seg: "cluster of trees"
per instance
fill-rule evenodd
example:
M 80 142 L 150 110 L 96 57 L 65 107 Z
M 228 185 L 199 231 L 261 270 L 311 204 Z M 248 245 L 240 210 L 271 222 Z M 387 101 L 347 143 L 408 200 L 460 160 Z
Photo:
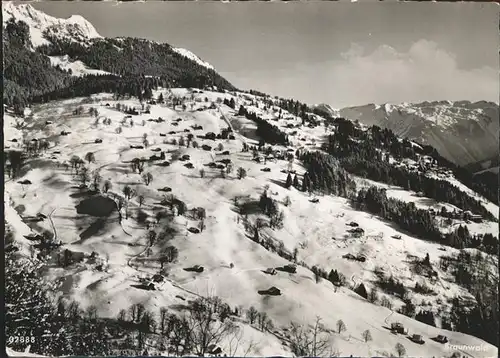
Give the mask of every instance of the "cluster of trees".
M 314 275 L 316 283 L 318 283 L 323 279 L 327 280 L 328 281 L 337 286 L 344 286 L 346 283 L 346 279 L 344 275 L 336 270 L 337 269 L 332 269 L 328 274 L 326 270 L 325 270 L 317 266 L 313 266 L 311 269 Z
M 307 104 L 299 102 L 299 101 L 291 99 L 284 99 L 280 98 L 280 99 L 274 102 L 275 105 L 302 119 L 302 125 L 309 119 L 309 115 L 307 114 L 310 110 Z
M 387 292 L 395 295 L 401 298 L 405 297 L 407 290 L 405 286 L 399 281 L 392 276 L 393 275 L 389 276 L 382 275 L 378 277 L 378 281 L 377 283 L 379 287 L 383 290 Z
M 26 155 L 21 151 L 9 150 L 4 157 L 4 166 L 9 177 L 14 179 L 18 177 L 26 159 Z
M 307 171 L 304 175 L 302 186 L 302 190 L 311 192 L 314 191 L 345 197 L 350 197 L 356 190 L 356 186 L 354 181 L 345 170 L 341 167 L 336 159 L 330 155 L 319 152 L 306 152 L 300 154 L 299 158 L 304 164 Z
M 358 193 L 357 198 L 353 201 L 353 205 L 358 208 L 380 216 L 396 223 L 402 228 L 424 239 L 438 242 L 442 241 L 443 236 L 437 227 L 431 214 L 426 210 L 418 209 L 413 202 L 405 202 L 395 199 L 387 197 L 386 190 L 372 186 L 367 189 L 361 189 Z
M 15 337 L 24 338 L 8 342 L 9 346 L 15 350 L 22 351 L 29 345 L 31 352 L 46 355 L 109 355 L 109 344 L 104 321 L 97 319 L 95 306 L 83 311 L 76 302 L 55 301 L 49 293 L 56 290 L 55 283 L 45 282 L 41 276 L 40 271 L 43 264 L 39 262 L 21 259 L 13 254 L 6 254 L 5 288 L 4 293 L 6 309 L 5 314 L 5 321 L 6 337 Z
M 450 318 L 453 329 L 463 333 L 469 334 L 482 339 L 498 347 L 499 341 L 498 310 L 498 301 L 496 306 L 490 306 L 485 302 L 480 300 L 472 307 L 468 307 L 461 302 L 458 298 L 455 298 L 452 303 L 451 317 Z M 495 307 L 497 310 L 495 313 Z
M 314 326 L 311 328 L 307 326 L 292 322 L 288 330 L 290 336 L 289 340 L 291 349 L 293 354 L 298 357 L 321 357 L 326 356 L 331 357 L 335 357 L 340 355 L 339 351 L 334 347 L 331 332 L 321 323 L 321 318 L 317 317 Z M 338 333 L 345 331 L 346 327 L 343 321 L 339 320 L 337 323 Z
M 41 47 L 40 51 L 46 55 L 55 56 L 67 55 L 73 60 L 80 60 L 91 68 L 99 69 L 122 76 L 127 75 L 139 76 L 144 75 L 158 76 L 167 86 L 173 86 L 203 88 L 207 86 L 216 86 L 221 89 L 235 90 L 235 87 L 213 70 L 199 64 L 174 51 L 172 47 L 165 43 L 161 44 L 142 39 L 133 38 L 107 39 L 92 42 L 90 46 L 86 47 L 78 43 L 55 37 L 49 36 L 50 44 Z
M 29 28 L 27 24 L 21 21 L 16 21 L 12 18 L 4 26 L 3 36 L 4 82 L 4 89 L 3 94 L 4 104 L 12 106 L 17 114 L 22 114 L 22 110 L 26 107 L 32 97 L 64 87 L 68 86 L 71 82 L 71 76 L 67 73 L 51 65 L 49 58 L 37 51 L 32 51 L 28 48 L 31 44 Z
M 141 100 L 151 96 L 152 89 L 159 86 L 168 87 L 173 86 L 202 88 L 206 86 L 216 86 L 219 90 L 235 88 L 215 71 L 207 68 L 175 52 L 170 45 L 153 43 L 146 40 L 129 38 L 125 39 L 106 39 L 92 42 L 88 47 L 66 39 L 48 36 L 49 44 L 38 47 L 32 52 L 29 48 L 31 41 L 27 24 L 23 22 L 11 19 L 6 25 L 3 33 L 4 51 L 4 102 L 9 106 L 13 106 L 19 114 L 29 102 L 46 102 L 50 100 L 80 96 L 86 96 L 94 93 L 107 92 L 136 96 Z M 72 61 L 80 60 L 89 67 L 103 70 L 111 73 L 106 75 L 87 75 L 80 77 L 73 76 L 68 72 L 52 66 L 47 56 L 61 56 L 68 55 Z
M 251 306 L 246 312 L 246 317 L 250 325 L 256 325 L 259 330 L 263 332 L 270 331 L 274 326 L 273 322 L 268 316 L 266 312 L 259 312 L 255 307 Z
M 288 145 L 288 138 L 287 134 L 283 132 L 276 126 L 271 124 L 267 121 L 257 116 L 254 112 L 248 112 L 244 106 L 240 106 L 238 114 L 244 116 L 248 119 L 251 120 L 257 124 L 257 128 L 256 133 L 265 143 L 273 144 Z
M 284 212 L 279 210 L 279 207 L 277 201 L 267 195 L 267 190 L 263 190 L 265 191 L 260 195 L 259 206 L 263 213 L 270 218 L 269 225 L 271 228 L 275 228 L 280 229 L 283 227 L 284 217 Z
M 50 356 L 72 355 L 87 356 L 102 356 L 113 355 L 117 352 L 132 352 L 147 355 L 147 350 L 160 351 L 168 351 L 177 356 L 189 354 L 203 356 L 209 353 L 213 345 L 217 346 L 227 339 L 234 340 L 233 348 L 241 342 L 240 328 L 232 321 L 231 316 L 239 315 L 238 309 L 233 309 L 218 297 L 200 298 L 191 303 L 180 315 L 172 313 L 162 307 L 157 315 L 140 304 L 134 304 L 127 310 L 121 309 L 116 318 L 101 319 L 97 315 L 97 309 L 93 305 L 82 311 L 77 302 L 61 299 L 55 301 L 49 292 L 54 292 L 56 288 L 54 283 L 44 282 L 40 274 L 43 263 L 20 259 L 10 252 L 6 257 L 5 313 L 6 337 L 24 337 L 21 339 L 8 341 L 8 345 L 14 350 L 23 351 L 30 345 L 30 352 Z M 270 321 L 264 313 L 259 315 L 266 320 L 263 326 L 272 327 Z
M 232 96 L 230 100 L 229 101 L 226 97 L 225 99 L 224 97 L 223 104 L 229 106 L 230 108 L 235 109 L 236 106 L 235 101 L 233 97 Z M 237 115 L 242 115 L 240 114 L 239 114 Z M 240 108 L 241 110 L 241 107 Z
M 426 146 L 422 149 L 412 145 L 407 139 L 401 141 L 388 129 L 381 129 L 375 125 L 367 131 L 362 131 L 353 123 L 342 118 L 334 120 L 338 130 L 330 136 L 323 149 L 338 158 L 342 166 L 351 173 L 373 180 L 400 186 L 406 189 L 424 193 L 428 197 L 445 202 L 481 215 L 490 220 L 495 220 L 494 216 L 477 200 L 445 180 L 430 178 L 420 173 L 411 171 L 404 167 L 396 167 L 390 164 L 383 158 L 381 148 L 397 159 L 406 158 L 418 160 L 417 152 L 420 156 L 429 155 L 440 165 L 444 164 L 446 168 L 450 168 L 455 170 L 457 178 L 461 181 L 465 176 L 464 172 L 438 155 L 434 148 Z M 475 189 L 483 184 L 472 185 L 471 178 L 468 182 L 466 179 L 464 183 Z M 484 191 L 478 190 L 481 194 L 485 194 Z M 390 158 L 386 154 L 385 159 Z
M 475 254 L 469 250 L 461 250 L 458 254 L 451 257 L 441 257 L 440 262 L 440 268 L 445 271 L 450 273 L 455 277 L 455 282 L 468 290 L 476 299 L 473 304 L 462 302 L 459 298 L 455 298 L 452 302 L 452 307 L 451 314 L 446 321 L 454 330 L 473 335 L 497 346 L 499 342 L 499 337 L 498 314 L 499 310 L 498 293 L 498 275 L 493 275 L 490 273 L 498 267 L 498 259 L 493 256 L 476 251 Z
M 489 254 L 498 256 L 499 242 L 497 237 L 490 233 L 475 235 L 470 234 L 469 229 L 465 226 L 459 225 L 456 229 L 449 233 L 445 234 L 445 240 L 450 246 L 455 247 L 460 249 L 467 248 L 476 248 Z

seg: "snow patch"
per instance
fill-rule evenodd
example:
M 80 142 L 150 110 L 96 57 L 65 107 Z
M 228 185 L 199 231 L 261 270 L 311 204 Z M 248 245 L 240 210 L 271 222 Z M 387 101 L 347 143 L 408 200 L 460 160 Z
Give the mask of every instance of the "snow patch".
M 80 15 L 74 15 L 67 19 L 62 19 L 50 16 L 28 4 L 21 4 L 16 6 L 13 2 L 2 2 L 3 25 L 12 18 L 16 20 L 25 22 L 29 28 L 31 41 L 34 48 L 51 43 L 45 38 L 44 33 L 47 33 L 58 38 L 65 38 L 85 45 L 89 40 L 102 37 L 93 26 L 93 25 Z
M 205 67 L 209 69 L 215 70 L 215 69 L 212 65 L 205 61 L 201 59 L 196 55 L 190 51 L 182 48 L 173 48 L 175 47 L 171 48 L 177 53 L 199 64 L 200 65 Z
M 66 70 L 71 70 L 71 74 L 78 77 L 89 74 L 92 75 L 103 75 L 111 73 L 101 70 L 91 69 L 86 66 L 83 62 L 79 61 L 75 61 L 73 62 L 70 60 L 68 54 L 64 56 L 48 56 L 50 60 L 52 66 L 59 66 L 63 70 L 68 71 Z

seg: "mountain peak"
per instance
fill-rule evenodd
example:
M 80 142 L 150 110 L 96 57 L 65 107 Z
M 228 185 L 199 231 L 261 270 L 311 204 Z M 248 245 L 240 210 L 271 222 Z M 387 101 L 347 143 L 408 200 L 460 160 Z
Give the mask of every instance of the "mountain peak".
M 92 24 L 80 15 L 74 15 L 65 20 L 48 15 L 43 12 L 36 9 L 31 4 L 21 4 L 17 5 L 12 2 L 2 2 L 2 6 L 3 24 L 12 19 L 26 23 L 29 28 L 32 46 L 37 47 L 51 43 L 46 39 L 47 35 L 59 38 L 65 38 L 83 44 L 94 38 L 102 38 Z
M 417 103 L 404 103 L 396 104 L 388 103 L 377 105 L 373 104 L 344 108 L 339 111 L 340 116 L 353 120 L 357 120 L 366 125 L 374 125 L 390 129 L 398 135 L 425 144 L 433 145 L 443 156 L 459 165 L 463 165 L 484 160 L 491 157 L 498 152 L 498 119 L 499 106 L 495 102 L 481 101 L 473 102 L 465 100 L 459 101 L 437 100 Z
M 201 59 L 196 55 L 190 51 L 186 49 L 182 48 L 178 48 L 172 47 L 172 50 L 181 55 L 199 64 L 200 65 L 205 67 L 209 69 L 215 70 L 215 69 L 212 65 L 205 61 Z

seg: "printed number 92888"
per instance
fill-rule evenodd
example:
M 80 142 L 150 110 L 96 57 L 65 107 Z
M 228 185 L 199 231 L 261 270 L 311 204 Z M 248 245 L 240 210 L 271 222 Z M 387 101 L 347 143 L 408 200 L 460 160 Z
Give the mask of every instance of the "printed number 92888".
M 35 337 L 33 336 L 11 336 L 8 338 L 8 342 L 11 343 L 34 343 L 35 341 Z

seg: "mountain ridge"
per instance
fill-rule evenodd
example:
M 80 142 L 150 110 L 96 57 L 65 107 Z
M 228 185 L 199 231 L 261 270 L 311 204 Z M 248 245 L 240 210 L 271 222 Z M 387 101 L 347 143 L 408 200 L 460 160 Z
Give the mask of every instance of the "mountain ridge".
M 495 155 L 498 151 L 498 120 L 499 108 L 497 103 L 486 101 L 479 101 L 473 102 L 465 100 L 459 101 L 426 101 L 418 103 L 384 104 L 368 104 L 361 106 L 346 107 L 338 110 L 326 105 L 319 105 L 320 110 L 335 116 L 339 116 L 358 121 L 367 125 L 376 125 L 382 128 L 389 128 L 398 135 L 436 148 L 442 155 L 456 164 L 462 166 L 487 159 Z
M 6 158 L 6 247 L 10 260 L 7 292 L 9 336 L 27 336 L 30 330 L 58 332 L 57 338 L 43 335 L 30 351 L 52 355 L 123 355 L 124 348 L 139 356 L 146 349 L 159 355 L 205 355 L 220 351 L 232 356 L 331 356 L 335 355 L 386 356 L 451 356 L 456 350 L 434 338 L 444 334 L 452 345 L 482 346 L 485 350 L 468 354 L 472 357 L 498 356 L 498 330 L 493 290 L 498 277 L 484 274 L 498 263 L 498 207 L 461 182 L 433 148 L 412 144 L 389 131 L 315 113 L 303 103 L 235 89 L 214 71 L 180 55 L 168 45 L 130 38 L 95 40 L 87 47 L 76 41 L 48 36 L 54 42 L 40 46 L 32 55 L 44 59 L 41 67 L 62 73 L 70 83 L 40 95 L 40 103 L 30 103 L 30 109 L 18 114 L 7 105 L 4 125 Z M 207 324 L 223 329 L 227 334 L 207 342 L 198 334 L 200 314 Z M 42 277 L 48 278 L 50 291 L 63 295 L 56 307 L 40 296 Z M 110 72 L 72 77 L 61 68 L 79 61 L 82 73 L 90 69 Z M 411 332 L 409 336 L 391 333 L 391 323 L 401 323 Z M 23 299 L 37 297 L 36 307 L 18 304 L 19 292 Z M 127 62 L 116 63 L 118 52 L 130 56 Z M 310 348 L 309 339 L 332 351 Z M 14 24 L 8 30 L 23 33 L 27 28 Z M 39 327 L 18 327 L 17 318 Z M 14 342 L 11 348 L 21 352 L 27 345 Z M 109 207 L 108 217 L 92 209 Z M 18 74 L 11 57 L 9 76 Z M 44 322 L 25 318 L 48 315 Z M 28 260 L 28 268 L 21 267 L 19 256 Z M 29 267 L 46 264 L 44 272 Z M 148 58 L 144 64 L 134 51 Z M 21 52 L 15 44 L 7 49 Z M 412 335 L 424 337 L 423 343 Z

